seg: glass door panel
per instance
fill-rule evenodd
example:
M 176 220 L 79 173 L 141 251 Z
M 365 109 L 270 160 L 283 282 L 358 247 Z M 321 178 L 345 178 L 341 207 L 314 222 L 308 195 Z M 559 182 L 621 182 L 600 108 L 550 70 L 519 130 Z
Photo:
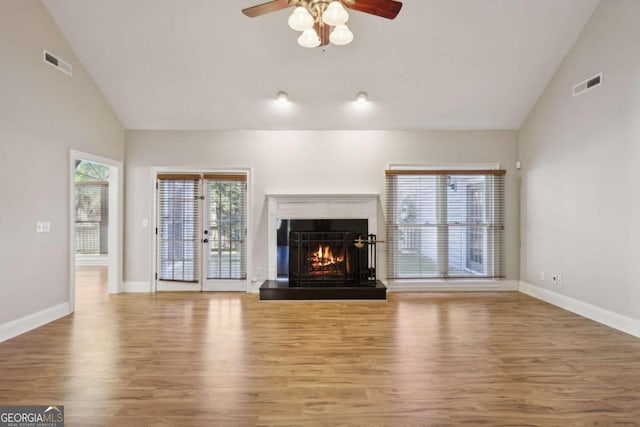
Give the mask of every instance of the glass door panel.
M 203 274 L 205 290 L 245 290 L 246 280 L 246 180 L 225 176 L 218 177 L 212 176 L 204 181 L 205 194 L 204 201 L 204 233 L 205 237 Z
M 157 256 L 157 290 L 161 291 L 186 290 L 201 290 L 200 275 L 200 219 L 201 213 L 199 197 L 200 189 L 200 175 L 159 175 L 157 182 L 157 227 L 156 234 Z

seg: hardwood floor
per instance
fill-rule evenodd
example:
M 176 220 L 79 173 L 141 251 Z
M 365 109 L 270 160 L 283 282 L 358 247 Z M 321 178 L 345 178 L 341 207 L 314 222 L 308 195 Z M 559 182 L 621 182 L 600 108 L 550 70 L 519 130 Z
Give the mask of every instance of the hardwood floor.
M 488 425 L 588 426 L 640 425 L 640 340 L 518 293 L 389 294 L 388 302 L 259 302 L 256 294 L 212 293 L 106 295 L 105 276 L 90 269 L 79 273 L 77 313 L 0 344 L 0 404 L 64 404 L 67 425 L 180 425 Z

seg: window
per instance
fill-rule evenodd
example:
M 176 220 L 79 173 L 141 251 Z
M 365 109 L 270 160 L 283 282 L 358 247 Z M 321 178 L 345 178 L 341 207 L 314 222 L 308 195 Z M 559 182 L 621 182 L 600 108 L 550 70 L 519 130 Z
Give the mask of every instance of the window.
M 389 279 L 460 278 L 504 278 L 504 170 L 386 170 L 387 209 L 388 271 Z
M 75 240 L 76 254 L 103 255 L 108 254 L 109 184 L 109 166 L 86 161 L 76 161 L 74 194 L 75 202 Z

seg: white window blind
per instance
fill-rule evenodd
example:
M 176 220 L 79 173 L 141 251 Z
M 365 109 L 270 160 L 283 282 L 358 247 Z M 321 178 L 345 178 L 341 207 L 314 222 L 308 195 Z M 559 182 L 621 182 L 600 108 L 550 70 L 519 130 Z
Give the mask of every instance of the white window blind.
M 246 227 L 247 210 L 246 203 L 246 175 L 204 174 L 205 186 L 206 217 L 207 227 L 206 231 L 208 243 L 206 248 L 207 264 L 207 279 L 235 279 L 242 280 L 246 279 Z
M 504 278 L 504 170 L 386 170 L 387 248 L 388 275 L 390 279 L 461 278 Z
M 166 281 L 191 282 L 199 282 L 201 236 L 200 238 L 200 175 L 178 175 L 162 174 L 157 176 L 157 220 L 158 228 L 157 232 L 158 246 L 158 279 Z

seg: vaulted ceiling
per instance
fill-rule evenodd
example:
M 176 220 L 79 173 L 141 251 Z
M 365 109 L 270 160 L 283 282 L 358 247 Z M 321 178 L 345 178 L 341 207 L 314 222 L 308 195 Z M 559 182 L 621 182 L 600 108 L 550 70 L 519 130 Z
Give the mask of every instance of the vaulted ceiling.
M 297 45 L 297 34 L 286 25 L 291 8 L 256 18 L 246 18 L 240 10 L 263 1 L 252 0 L 42 0 L 51 15 L 123 123 L 130 129 L 518 129 L 600 1 L 594 0 L 406 0 L 398 18 L 392 21 L 352 11 L 349 25 L 356 37 L 349 46 L 306 49 Z M 360 106 L 353 102 L 356 92 L 368 91 L 371 102 Z M 279 90 L 285 90 L 293 101 L 286 106 L 273 101 Z

